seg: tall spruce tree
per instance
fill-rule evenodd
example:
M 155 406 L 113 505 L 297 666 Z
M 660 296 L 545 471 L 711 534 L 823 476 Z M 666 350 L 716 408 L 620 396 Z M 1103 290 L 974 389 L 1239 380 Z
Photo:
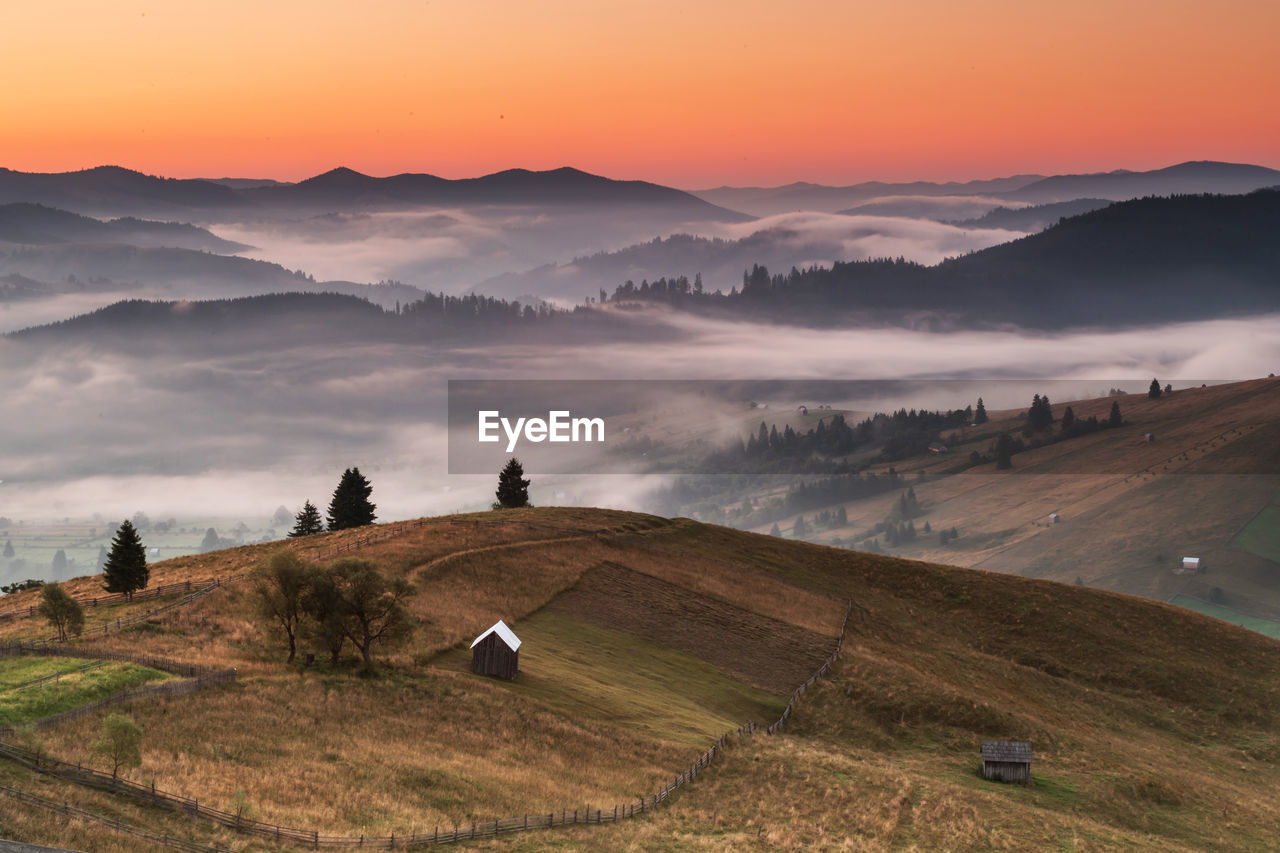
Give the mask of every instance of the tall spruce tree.
M 1149 387 L 1148 394 L 1149 398 L 1154 399 L 1160 398 L 1162 394 L 1162 390 L 1158 379 L 1154 378 L 1153 379 Z
M 324 524 L 317 507 L 307 499 L 303 507 L 295 516 L 295 525 L 287 536 L 294 537 L 300 537 L 323 532 Z
M 1010 469 L 1012 466 L 1011 458 L 1014 448 L 1014 444 L 1012 438 L 1006 433 L 1001 433 L 997 440 L 995 449 L 997 462 L 996 463 L 996 469 Z
M 357 466 L 344 471 L 332 497 L 328 512 L 328 530 L 338 530 L 351 528 L 372 524 L 376 517 L 374 511 L 377 507 L 369 500 L 373 487 L 360 473 Z
M 1122 425 L 1123 421 L 1118 401 L 1113 401 L 1108 418 L 1108 427 L 1117 427 Z
M 1072 407 L 1067 406 L 1063 414 L 1061 421 L 1061 432 L 1065 435 L 1069 434 L 1075 422 L 1075 417 Z
M 149 581 L 149 568 L 147 564 L 145 549 L 136 530 L 131 521 L 125 519 L 114 538 L 103 569 L 104 589 L 111 593 L 122 593 L 131 600 L 135 591 L 147 588 Z
M 516 457 L 512 457 L 506 464 L 500 473 L 498 479 L 498 487 L 495 493 L 497 500 L 494 508 L 515 508 L 529 506 L 528 489 L 531 481 L 523 478 L 523 468 Z
M 982 398 L 979 398 L 974 412 L 973 424 L 983 424 L 989 422 L 989 417 L 985 408 Z

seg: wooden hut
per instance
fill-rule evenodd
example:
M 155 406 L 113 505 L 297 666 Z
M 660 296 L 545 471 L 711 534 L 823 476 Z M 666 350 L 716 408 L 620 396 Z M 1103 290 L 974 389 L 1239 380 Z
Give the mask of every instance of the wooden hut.
M 472 670 L 478 674 L 498 677 L 510 680 L 514 678 L 519 670 L 519 649 L 521 641 L 501 619 L 474 640 L 471 647 L 473 653 Z
M 1030 743 L 1015 741 L 981 741 L 981 753 L 984 778 L 995 781 L 1014 782 L 1026 785 L 1031 783 L 1031 773 L 1032 751 Z

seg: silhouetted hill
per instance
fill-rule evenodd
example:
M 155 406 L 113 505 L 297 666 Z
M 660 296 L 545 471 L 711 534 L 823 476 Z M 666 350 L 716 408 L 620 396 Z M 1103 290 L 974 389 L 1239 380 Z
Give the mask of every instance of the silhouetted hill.
M 646 294 L 620 293 L 622 299 L 647 298 L 695 309 L 722 310 L 759 319 L 829 325 L 936 317 L 942 324 L 1017 324 L 1038 328 L 1078 326 L 1131 326 L 1280 310 L 1280 190 L 1261 190 L 1245 196 L 1181 196 L 1132 200 L 1067 219 L 1046 231 L 929 267 L 901 261 L 850 262 L 771 276 L 766 269 L 754 269 L 741 293 L 730 296 L 696 296 L 664 282 Z
M 0 168 L 0 203 L 33 202 L 85 214 L 154 216 L 195 210 L 238 209 L 246 203 L 236 191 L 228 187 L 202 180 L 161 178 L 114 166 L 101 166 L 85 170 L 61 173 L 26 173 Z
M 188 224 L 173 222 L 159 222 L 134 218 L 123 218 L 104 221 L 34 203 L 0 204 L 0 242 L 28 244 L 83 243 L 115 243 L 154 248 L 180 248 L 225 253 L 232 253 L 250 249 L 246 245 L 222 239 L 204 229 Z
M 1263 188 L 1280 185 L 1280 171 L 1254 165 L 1204 161 L 1194 161 L 1145 172 L 1118 170 L 1107 173 L 1053 176 L 1002 194 L 1006 198 L 1041 204 L 1083 198 L 1123 200 L 1146 196 L 1205 193 L 1240 194 Z
M 990 211 L 981 216 L 950 222 L 960 227 L 983 228 L 998 228 L 1020 231 L 1037 231 L 1056 223 L 1062 218 L 1078 215 L 1110 205 L 1110 199 L 1082 198 L 1068 201 L 1014 208 L 1000 207 Z
M 874 198 L 905 196 L 983 195 L 1010 192 L 1043 179 L 1042 175 L 1020 175 L 1011 177 L 960 182 L 892 182 L 872 181 L 846 186 L 828 186 L 804 182 L 799 182 L 777 187 L 725 187 L 691 191 L 694 195 L 711 203 L 759 216 L 765 216 L 797 211 L 838 212 Z
M 545 171 L 509 170 L 476 178 L 450 180 L 427 174 L 402 174 L 379 179 L 342 167 L 294 184 L 236 179 L 214 181 L 159 178 L 110 165 L 68 173 L 25 173 L 0 168 L 0 204 L 22 202 L 41 204 L 90 215 L 173 216 L 196 220 L 226 215 L 241 219 L 285 213 L 309 213 L 352 210 L 391 209 L 435 205 L 599 205 L 637 207 L 686 221 L 702 220 L 732 222 L 749 221 L 751 217 L 710 204 L 683 191 L 643 181 L 618 181 L 569 168 Z
M 340 209 L 391 208 L 425 205 L 615 205 L 663 208 L 689 219 L 738 222 L 752 218 L 711 204 L 682 191 L 643 181 L 618 181 L 566 167 L 547 171 L 512 169 L 476 178 L 451 180 L 427 174 L 403 174 L 382 178 L 372 177 L 347 168 L 335 169 L 295 184 L 245 189 L 244 197 L 265 208 L 298 206 Z

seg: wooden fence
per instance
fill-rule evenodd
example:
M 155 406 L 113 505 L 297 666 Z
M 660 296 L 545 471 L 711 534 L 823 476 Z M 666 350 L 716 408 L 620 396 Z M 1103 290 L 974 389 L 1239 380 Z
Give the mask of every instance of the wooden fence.
M 779 718 L 765 730 L 767 734 L 772 735 L 781 729 L 791 715 L 796 704 L 801 696 L 819 679 L 828 672 L 840 656 L 848 623 L 853 611 L 854 603 L 850 599 L 843 621 L 835 650 L 811 676 L 795 690 Z
M 220 580 L 216 578 L 203 581 L 184 581 L 141 590 L 134 593 L 131 599 L 125 593 L 114 593 L 97 596 L 72 596 L 84 608 L 95 608 L 102 605 L 128 601 L 139 602 L 184 591 L 188 592 L 211 585 Z M 0 621 L 6 621 L 21 617 L 36 615 L 38 605 L 31 605 L 27 607 L 0 612 Z M 235 576 L 228 576 L 221 579 L 223 583 Z
M 201 804 L 197 800 L 121 779 L 101 772 L 53 759 L 12 744 L 0 743 L 0 755 L 43 773 L 85 786 L 130 796 L 147 804 L 178 810 L 189 816 L 207 819 L 239 832 L 317 849 L 324 847 L 408 848 L 494 837 L 501 834 L 567 825 L 611 823 L 641 814 L 663 804 L 684 785 L 692 781 L 727 748 L 730 738 L 749 736 L 759 729 L 752 720 L 721 736 L 688 767 L 650 795 L 608 808 L 567 810 L 518 816 L 424 831 L 382 836 L 327 836 L 311 830 L 275 825 Z M 788 720 L 800 696 L 821 677 L 827 673 L 840 654 L 854 604 L 850 600 L 835 649 L 814 674 L 795 691 L 778 720 L 765 730 L 771 735 L 777 733 Z M 193 684 L 182 692 L 213 682 L 219 673 L 208 673 L 178 684 Z M 56 654 L 73 655 L 75 650 L 60 648 Z M 139 661 L 138 656 L 119 655 Z M 224 680 L 234 679 L 234 670 L 230 674 Z
M 102 816 L 65 803 L 60 803 L 33 795 L 11 787 L 0 785 L 0 793 L 28 805 L 44 808 L 65 816 L 104 825 L 112 829 L 174 849 L 191 853 L 233 853 L 226 848 L 202 845 L 166 835 L 157 834 L 112 818 Z

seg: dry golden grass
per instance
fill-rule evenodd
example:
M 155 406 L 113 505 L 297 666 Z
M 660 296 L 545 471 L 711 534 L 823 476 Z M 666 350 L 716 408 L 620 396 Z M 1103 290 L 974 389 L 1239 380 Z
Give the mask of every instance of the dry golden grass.
M 1133 598 L 1029 579 L 857 554 L 687 522 L 599 512 L 594 536 L 591 511 L 533 510 L 518 517 L 478 516 L 471 538 L 456 530 L 447 554 L 432 536 L 383 543 L 386 565 L 415 579 L 413 610 L 430 624 L 373 679 L 323 666 L 297 672 L 280 664 L 280 645 L 249 619 L 246 586 L 228 587 L 142 631 L 108 637 L 100 643 L 205 663 L 230 662 L 241 668 L 237 684 L 131 707 L 145 732 L 143 778 L 225 809 L 242 790 L 261 818 L 336 833 L 404 831 L 563 808 L 610 806 L 645 793 L 683 769 L 719 730 L 777 713 L 785 697 L 754 690 L 697 654 L 697 643 L 661 642 L 661 633 L 593 623 L 556 596 L 616 565 L 678 587 L 714 610 L 781 619 L 797 631 L 830 631 L 846 597 L 857 603 L 843 657 L 834 672 L 805 695 L 783 736 L 744 738 L 666 808 L 631 822 L 516 835 L 487 845 L 531 849 L 1113 850 L 1267 850 L 1280 817 L 1273 791 L 1280 782 L 1280 644 L 1187 611 Z M 464 641 L 498 617 L 510 618 L 525 641 L 522 678 L 511 684 L 471 676 Z M 1035 788 L 987 784 L 976 776 L 978 739 L 1029 738 L 1036 749 Z M 54 755 L 82 760 L 98 722 L 87 719 L 47 734 Z

